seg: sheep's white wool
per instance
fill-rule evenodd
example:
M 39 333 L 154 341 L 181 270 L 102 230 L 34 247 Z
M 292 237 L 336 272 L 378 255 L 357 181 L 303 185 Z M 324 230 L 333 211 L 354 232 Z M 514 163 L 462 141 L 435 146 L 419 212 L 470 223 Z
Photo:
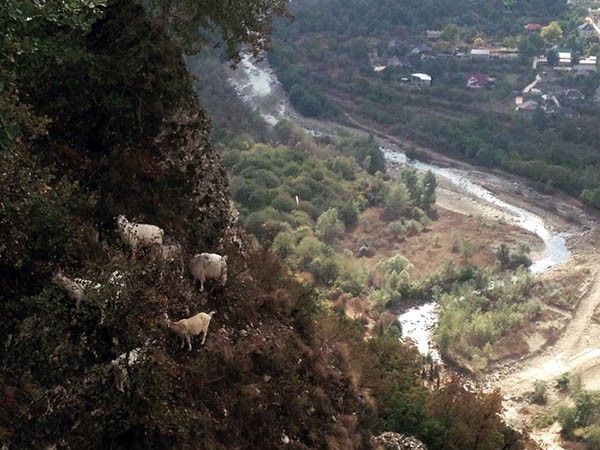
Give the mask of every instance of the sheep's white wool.
M 159 227 L 154 225 L 137 223 L 128 221 L 124 215 L 120 215 L 117 219 L 118 230 L 119 234 L 124 242 L 131 247 L 134 257 L 138 248 L 151 246 L 157 244 L 162 245 L 163 241 L 164 231 Z
M 204 283 L 207 278 L 219 280 L 222 286 L 226 285 L 227 277 L 227 256 L 222 256 L 218 254 L 210 253 L 201 253 L 193 256 L 189 264 L 189 270 L 194 279 L 200 281 L 201 285 L 200 291 L 204 291 Z
M 191 317 L 174 322 L 172 322 L 167 318 L 167 324 L 169 329 L 173 330 L 181 339 L 181 348 L 183 348 L 185 343 L 187 342 L 189 352 L 192 348 L 191 343 L 191 337 L 203 333 L 203 339 L 200 345 L 203 345 L 206 339 L 208 328 L 212 317 L 215 313 L 215 311 L 211 311 L 210 313 L 199 313 Z

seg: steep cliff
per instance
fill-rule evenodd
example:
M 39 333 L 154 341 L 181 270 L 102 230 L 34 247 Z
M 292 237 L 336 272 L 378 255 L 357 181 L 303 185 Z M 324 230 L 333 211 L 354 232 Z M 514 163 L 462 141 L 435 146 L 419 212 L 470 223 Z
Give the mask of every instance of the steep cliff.
M 35 448 L 282 448 L 362 448 L 367 446 L 374 408 L 364 404 L 342 340 L 332 341 L 333 328 L 317 319 L 315 294 L 298 284 L 276 260 L 252 244 L 235 222 L 235 211 L 231 210 L 226 172 L 209 142 L 210 124 L 195 99 L 179 53 L 156 22 L 148 19 L 141 8 L 117 1 L 58 65 L 22 80 L 17 90 L 31 120 L 41 131 L 27 130 L 2 152 L 2 252 L 0 256 L 1 305 L 0 362 L 0 445 L 10 449 Z M 133 257 L 116 232 L 114 217 L 119 214 L 164 228 L 167 241 L 181 243 L 186 262 L 191 254 L 210 250 L 229 256 L 229 279 L 224 288 L 210 282 L 202 295 L 178 264 L 166 264 L 150 250 Z M 178 338 L 167 329 L 164 315 L 177 319 L 210 309 L 215 311 L 204 347 L 196 337 L 192 351 L 179 350 Z M 59 268 L 70 277 L 83 277 L 101 285 L 88 291 L 80 309 L 50 279 Z M 110 364 L 120 355 L 133 362 L 124 372 Z M 121 393 L 115 379 L 126 376 Z M 118 282 L 109 281 L 116 270 Z

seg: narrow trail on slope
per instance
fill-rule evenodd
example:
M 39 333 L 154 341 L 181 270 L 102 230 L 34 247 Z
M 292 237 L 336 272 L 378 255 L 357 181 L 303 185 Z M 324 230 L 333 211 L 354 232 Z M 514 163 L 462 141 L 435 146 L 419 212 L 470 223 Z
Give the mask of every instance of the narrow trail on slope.
M 581 299 L 570 320 L 556 342 L 548 346 L 539 354 L 523 360 L 487 377 L 491 384 L 501 388 L 507 398 L 514 399 L 522 396 L 533 389 L 533 384 L 535 380 L 550 382 L 563 374 L 581 369 L 600 368 L 600 324 L 596 323 L 592 317 L 594 312 L 600 305 L 600 275 L 596 271 L 588 293 Z

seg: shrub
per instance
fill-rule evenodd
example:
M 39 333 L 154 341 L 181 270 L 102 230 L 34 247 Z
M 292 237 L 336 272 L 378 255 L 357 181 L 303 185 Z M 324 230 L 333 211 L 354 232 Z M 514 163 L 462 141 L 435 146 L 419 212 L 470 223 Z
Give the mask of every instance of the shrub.
M 536 380 L 534 384 L 534 390 L 530 397 L 530 402 L 541 405 L 546 403 L 546 394 L 547 386 L 546 382 L 540 380 Z

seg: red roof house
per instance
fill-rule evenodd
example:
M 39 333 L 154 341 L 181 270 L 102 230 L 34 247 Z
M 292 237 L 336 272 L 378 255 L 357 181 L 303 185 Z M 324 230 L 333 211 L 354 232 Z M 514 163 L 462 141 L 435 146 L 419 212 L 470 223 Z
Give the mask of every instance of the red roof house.
M 530 31 L 534 31 L 538 30 L 542 28 L 542 25 L 541 25 L 537 23 L 528 23 L 528 24 L 524 26 L 525 30 Z

